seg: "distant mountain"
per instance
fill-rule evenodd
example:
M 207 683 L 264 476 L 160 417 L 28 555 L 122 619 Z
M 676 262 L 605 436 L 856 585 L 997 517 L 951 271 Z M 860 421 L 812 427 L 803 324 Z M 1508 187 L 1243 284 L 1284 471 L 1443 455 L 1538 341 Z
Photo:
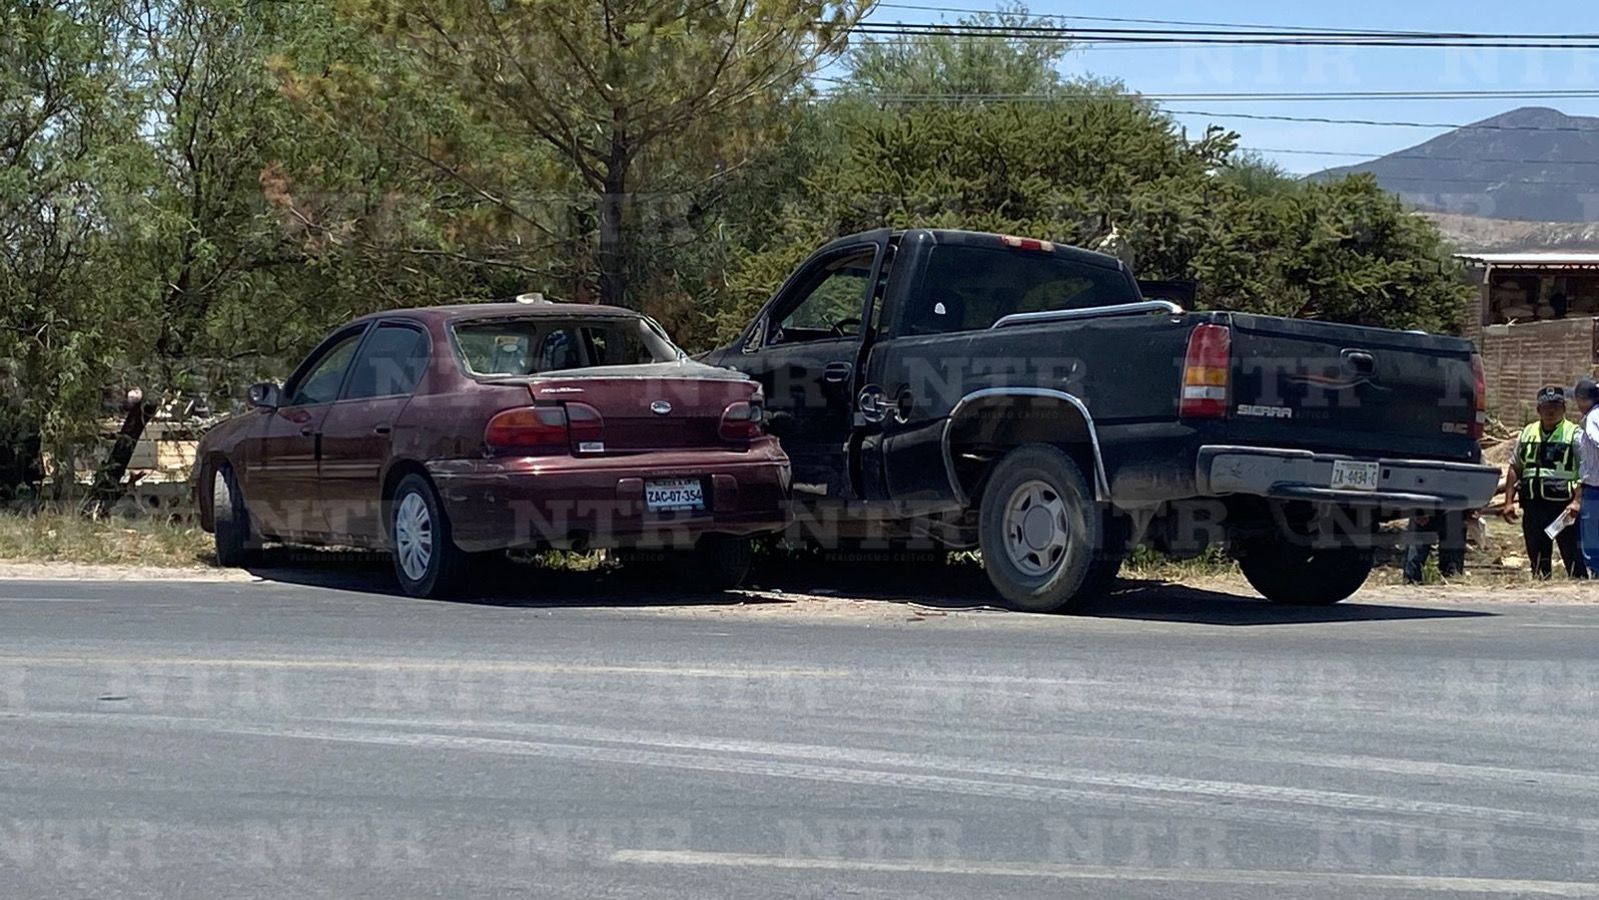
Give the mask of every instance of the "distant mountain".
M 1359 165 L 1332 169 L 1310 176 L 1319 180 L 1363 171 L 1375 174 L 1380 184 L 1419 209 L 1485 218 L 1547 222 L 1599 222 L 1599 118 L 1569 116 L 1554 109 L 1529 107 L 1508 112 L 1448 133 L 1411 148 Z

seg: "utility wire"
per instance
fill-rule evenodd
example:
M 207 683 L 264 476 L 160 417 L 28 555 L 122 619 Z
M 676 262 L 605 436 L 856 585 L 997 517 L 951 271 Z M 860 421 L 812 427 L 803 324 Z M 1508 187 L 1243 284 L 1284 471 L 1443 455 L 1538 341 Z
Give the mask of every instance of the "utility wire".
M 1387 153 L 1300 149 L 1268 148 L 1241 146 L 1239 150 L 1255 153 L 1328 157 L 1360 157 L 1372 160 L 1415 160 L 1431 162 L 1451 162 L 1532 165 L 1546 165 L 1555 167 L 1578 166 L 1599 166 L 1599 160 L 1565 160 L 1486 157 L 1434 156 L 1422 154 L 1408 154 L 1402 151 Z
M 1438 32 L 1422 35 L 1376 35 L 1352 32 L 1316 32 L 1278 33 L 1231 30 L 1207 30 L 1068 28 L 1045 26 L 1003 26 L 931 24 L 896 24 L 860 22 L 850 30 L 864 36 L 948 36 L 1018 40 L 1165 44 L 1327 46 L 1362 47 L 1448 47 L 1498 49 L 1599 49 L 1599 35 L 1487 34 Z
M 1523 132 L 1599 134 L 1599 123 L 1580 126 L 1523 126 L 1477 123 L 1451 123 L 1337 118 L 1317 116 L 1302 116 L 1189 109 L 1174 109 L 1162 107 L 1158 110 L 1166 114 L 1254 120 L 1451 130 L 1469 132 Z M 967 101 L 1018 102 L 1046 103 L 1051 102 L 1117 102 L 1121 100 L 1152 99 L 1135 94 L 1107 97 L 1066 94 L 1009 94 L 987 93 L 957 94 L 898 94 L 829 92 L 814 98 L 812 102 L 823 102 L 844 97 L 850 97 L 882 103 L 911 103 L 952 104 Z
M 1200 21 L 1055 14 L 1046 14 L 1027 12 L 1024 17 L 1035 20 L 1087 21 L 1205 27 L 1292 31 L 1321 31 L 1326 29 L 1315 26 L 1273 25 L 1261 25 Z M 994 13 L 1003 14 L 1002 10 L 990 10 L 945 6 L 934 6 L 887 2 L 875 4 L 879 7 L 931 12 L 952 12 L 968 14 Z M 1350 33 L 1412 36 L 1427 32 L 1368 29 L 1344 29 Z
M 1456 100 L 1513 99 L 1599 99 L 1599 89 L 1539 90 L 1432 90 L 1418 89 L 1395 91 L 1280 92 L 1141 93 L 1133 95 L 1141 99 L 1158 102 L 1274 102 Z M 1057 99 L 1058 95 L 1050 94 L 993 93 L 980 95 L 970 94 L 960 96 L 999 100 Z M 824 76 L 813 76 L 813 80 L 848 86 L 858 83 L 852 79 Z M 951 96 L 946 94 L 893 94 L 899 99 L 930 99 Z M 1064 94 L 1059 99 L 1069 98 L 1071 94 Z

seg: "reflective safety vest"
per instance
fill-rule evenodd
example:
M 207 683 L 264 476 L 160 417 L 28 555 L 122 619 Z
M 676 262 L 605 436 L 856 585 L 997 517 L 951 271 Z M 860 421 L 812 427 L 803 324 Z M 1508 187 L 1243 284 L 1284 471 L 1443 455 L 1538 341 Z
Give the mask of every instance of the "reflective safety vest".
M 1540 422 L 1533 422 L 1524 429 L 1519 438 L 1522 499 L 1538 499 L 1560 501 L 1569 501 L 1573 495 L 1573 487 L 1579 478 L 1577 450 L 1579 427 L 1563 419 L 1556 428 L 1546 437 Z

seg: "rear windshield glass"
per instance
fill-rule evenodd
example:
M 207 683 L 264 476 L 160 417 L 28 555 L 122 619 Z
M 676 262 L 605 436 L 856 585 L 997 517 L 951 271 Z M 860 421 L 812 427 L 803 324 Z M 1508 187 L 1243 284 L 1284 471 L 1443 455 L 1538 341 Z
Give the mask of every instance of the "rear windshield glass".
M 1017 313 L 1065 310 L 1137 302 L 1139 297 L 1121 270 L 1097 266 L 1048 253 L 953 245 L 934 248 L 924 279 L 924 286 L 906 311 L 906 331 L 912 335 L 986 329 L 1005 316 Z
M 457 346 L 470 374 L 485 376 L 520 376 L 562 370 L 671 361 L 679 358 L 677 349 L 642 318 L 583 319 L 579 320 L 533 317 L 523 319 L 507 318 L 460 322 L 450 326 Z

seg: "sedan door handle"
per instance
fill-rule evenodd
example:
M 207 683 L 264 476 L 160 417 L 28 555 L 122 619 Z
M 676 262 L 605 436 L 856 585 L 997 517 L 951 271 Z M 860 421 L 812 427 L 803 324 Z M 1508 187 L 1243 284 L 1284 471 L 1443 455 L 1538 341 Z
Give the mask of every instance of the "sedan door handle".
M 310 437 L 314 434 L 314 429 L 308 425 L 300 428 L 299 431 L 300 435 L 306 437 Z
M 387 424 L 381 424 L 374 426 L 373 433 L 379 435 L 387 435 L 391 433 L 392 427 Z
M 839 384 L 846 382 L 849 378 L 853 367 L 851 363 L 845 362 L 833 362 L 826 365 L 823 374 L 823 380 L 828 383 Z

